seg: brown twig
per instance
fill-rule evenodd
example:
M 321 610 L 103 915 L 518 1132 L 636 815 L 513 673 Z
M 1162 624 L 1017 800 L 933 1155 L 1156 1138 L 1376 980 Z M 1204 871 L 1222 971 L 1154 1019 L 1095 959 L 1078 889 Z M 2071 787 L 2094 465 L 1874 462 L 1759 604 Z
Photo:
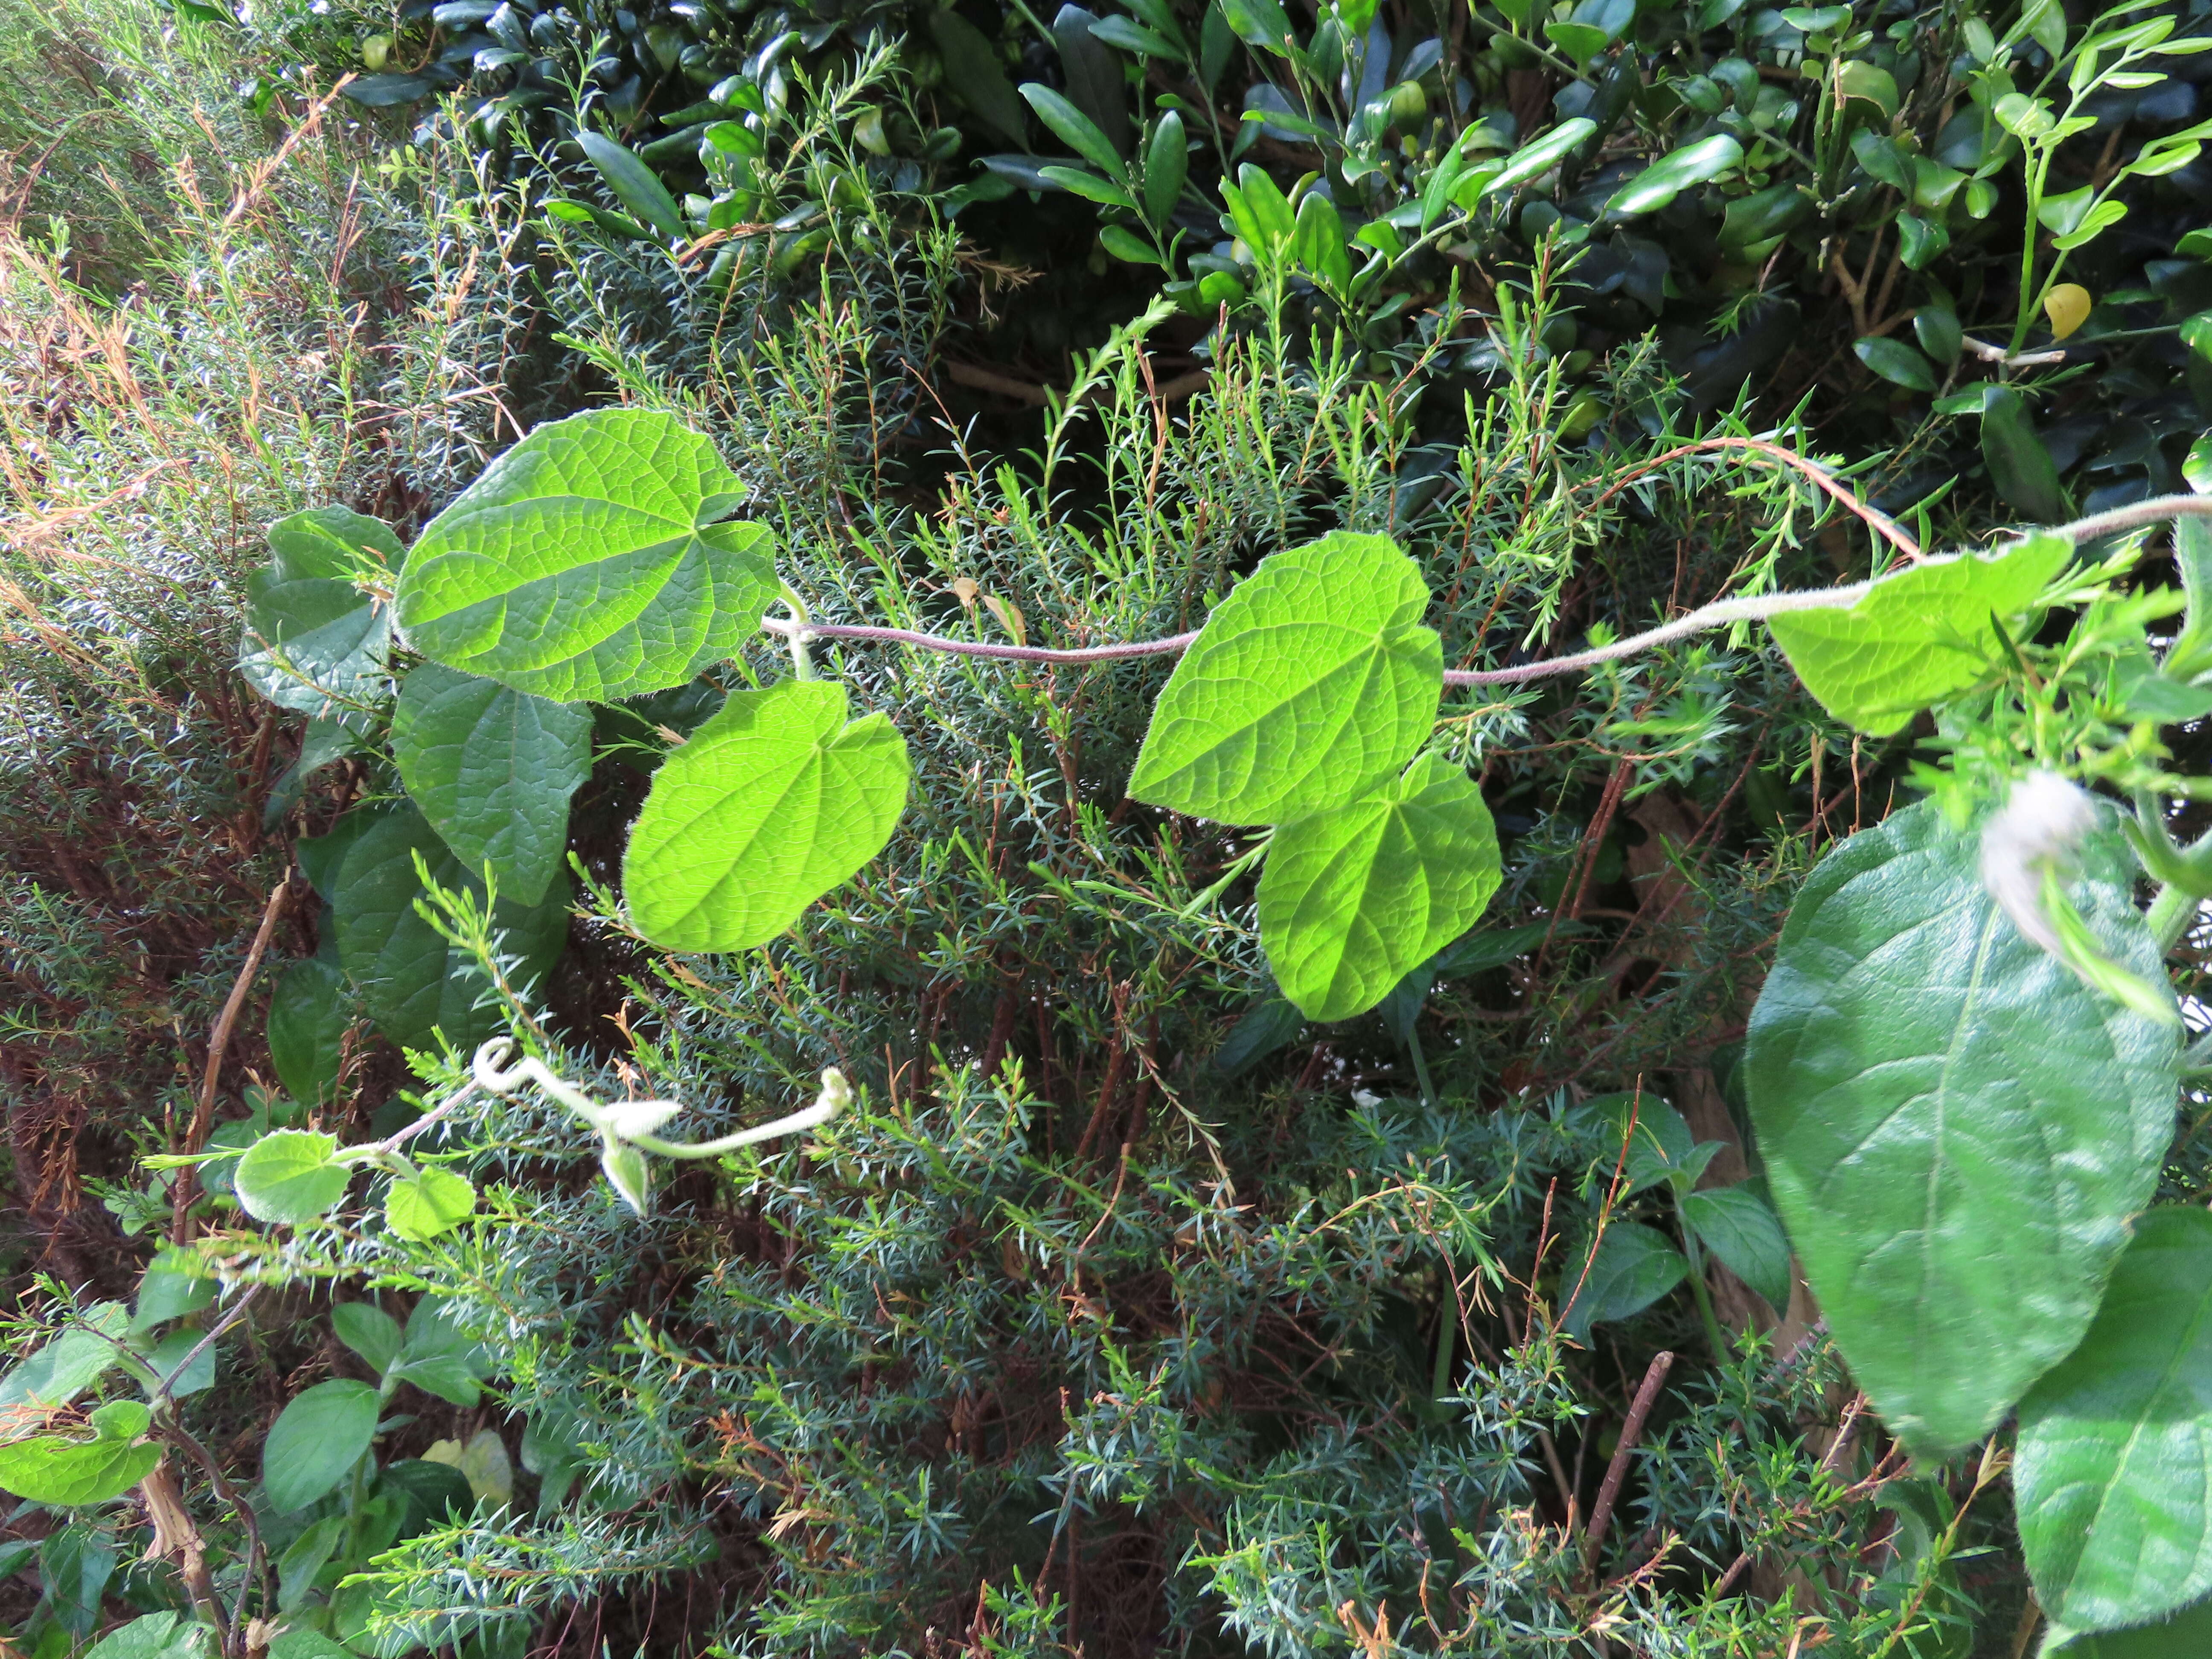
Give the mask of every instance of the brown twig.
M 1609 1526 L 1614 1504 L 1626 1474 L 1628 1461 L 1675 1357 L 1671 1352 L 1662 1351 L 1655 1355 L 1637 1392 L 1590 1514 L 1583 1544 L 1584 1571 L 1593 1571 Z
M 249 951 L 213 1029 L 199 1094 L 182 1151 L 190 1156 L 201 1151 L 212 1126 L 212 1115 L 222 1066 L 234 1030 L 289 895 L 290 877 L 289 872 L 270 893 Z M 172 1237 L 181 1244 L 186 1237 L 187 1216 L 197 1188 L 196 1171 L 190 1165 L 178 1172 Z

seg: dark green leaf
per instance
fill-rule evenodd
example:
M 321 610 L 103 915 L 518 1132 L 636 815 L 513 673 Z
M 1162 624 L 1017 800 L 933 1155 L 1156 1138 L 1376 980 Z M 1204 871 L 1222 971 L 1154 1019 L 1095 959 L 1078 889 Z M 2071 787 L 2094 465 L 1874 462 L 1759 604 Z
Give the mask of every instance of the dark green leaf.
M 651 168 L 619 141 L 586 128 L 575 135 L 586 155 L 615 198 L 632 214 L 654 231 L 665 241 L 672 243 L 684 239 L 685 228 L 680 207 Z
M 1780 1224 L 1769 1205 L 1748 1185 L 1741 1185 L 1689 1192 L 1681 1200 L 1682 1216 L 1705 1249 L 1778 1312 L 1787 1309 L 1792 1279 L 1790 1248 Z
M 351 1023 L 340 970 L 335 963 L 318 957 L 294 963 L 279 981 L 271 999 L 267 1021 L 267 1042 L 277 1074 L 294 1099 L 312 1106 L 327 1103 L 334 1091 L 340 1069 L 343 1038 Z
M 1126 167 L 1119 152 L 1097 125 L 1066 99 L 1040 82 L 1024 82 L 1018 92 L 1050 131 L 1110 179 L 1125 177 Z
M 1131 136 L 1127 109 L 1128 92 L 1119 58 L 1094 32 L 1098 19 L 1089 10 L 1071 3 L 1063 5 L 1053 20 L 1052 33 L 1062 62 L 1069 99 L 1101 133 L 1117 156 L 1127 156 L 1131 150 Z
M 981 117 L 1016 145 L 1026 148 L 1027 137 L 1023 101 L 1014 90 L 994 47 L 975 26 L 949 7 L 930 12 L 927 24 L 946 70 L 945 85 Z
M 2175 1037 L 2167 1027 L 2105 999 L 2016 931 L 1982 885 L 1977 838 L 1953 830 L 1933 803 L 1923 803 L 1852 837 L 1818 864 L 1793 908 L 1752 1019 L 1744 1064 L 1753 1116 L 1775 1196 L 1814 1292 L 1856 1377 L 1896 1432 L 1917 1452 L 1937 1456 L 1975 1441 L 2083 1336 L 2173 1129 L 2178 1079 Z M 2137 975 L 2162 980 L 2157 949 L 2134 905 L 2125 863 L 2100 841 L 2090 875 L 2071 895 L 2106 950 Z
M 1297 1038 L 1307 1023 L 1306 1017 L 1282 996 L 1271 994 L 1255 1003 L 1237 1022 L 1215 1053 L 1212 1062 L 1216 1072 L 1225 1077 L 1239 1077 Z
M 1561 1328 L 1578 1340 L 1586 1342 L 1592 1325 L 1626 1319 L 1648 1307 L 1680 1284 L 1690 1270 L 1686 1259 L 1662 1234 L 1642 1224 L 1614 1219 L 1605 1229 L 1593 1258 L 1572 1258 L 1560 1284 L 1559 1295 L 1571 1298 L 1562 1310 Z
M 1929 362 L 1910 346 L 1893 338 L 1869 337 L 1856 341 L 1853 351 L 1868 368 L 1885 380 L 1914 391 L 1932 393 L 1938 388 L 1939 380 Z
M 2051 456 L 2035 430 L 2019 393 L 2008 386 L 1992 384 L 1984 389 L 1981 447 L 1992 481 L 2010 506 L 2036 523 L 2056 524 L 2068 518 L 2069 508 Z
M 404 1339 L 400 1325 L 389 1315 L 367 1303 L 342 1303 L 331 1310 L 332 1328 L 341 1341 L 380 1375 L 386 1371 L 400 1352 Z
M 414 860 L 419 854 L 441 888 L 483 896 L 483 884 L 461 866 L 433 828 L 410 803 L 367 810 L 369 823 L 346 853 L 336 884 L 336 927 L 341 965 L 360 991 L 368 1012 L 392 1041 L 416 1048 L 434 1048 L 438 1030 L 458 1047 L 469 1048 L 500 1027 L 498 1012 L 477 1006 L 487 986 L 468 957 L 449 944 L 414 907 L 424 892 Z M 557 874 L 543 901 L 531 908 L 501 898 L 492 918 L 503 934 L 505 950 L 520 958 L 514 973 L 518 988 L 541 979 L 566 940 L 568 892 L 565 873 Z
M 1188 143 L 1180 113 L 1170 109 L 1159 114 L 1145 154 L 1143 184 L 1146 213 L 1154 226 L 1164 228 L 1175 210 L 1188 175 Z
M 271 1510 L 279 1514 L 295 1513 L 334 1489 L 368 1450 L 379 1422 L 380 1403 L 376 1390 L 356 1380 L 335 1379 L 313 1385 L 289 1401 L 270 1428 L 263 1449 L 263 1483 Z

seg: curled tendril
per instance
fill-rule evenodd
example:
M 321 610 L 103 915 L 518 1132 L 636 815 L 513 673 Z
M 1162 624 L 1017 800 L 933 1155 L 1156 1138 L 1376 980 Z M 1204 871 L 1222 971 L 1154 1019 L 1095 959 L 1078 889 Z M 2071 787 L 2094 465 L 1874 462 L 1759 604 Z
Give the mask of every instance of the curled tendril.
M 529 1082 L 588 1122 L 602 1136 L 602 1168 L 624 1200 L 642 1214 L 649 1200 L 650 1182 L 643 1154 L 691 1159 L 716 1156 L 742 1146 L 811 1129 L 831 1119 L 851 1103 L 851 1088 L 837 1067 L 824 1069 L 819 1094 L 812 1106 L 775 1120 L 706 1141 L 685 1143 L 665 1141 L 654 1133 L 684 1109 L 675 1100 L 623 1101 L 601 1104 L 533 1056 L 525 1055 L 502 1066 L 517 1047 L 510 1036 L 495 1036 L 479 1046 L 471 1061 L 473 1085 L 494 1095 L 509 1096 Z

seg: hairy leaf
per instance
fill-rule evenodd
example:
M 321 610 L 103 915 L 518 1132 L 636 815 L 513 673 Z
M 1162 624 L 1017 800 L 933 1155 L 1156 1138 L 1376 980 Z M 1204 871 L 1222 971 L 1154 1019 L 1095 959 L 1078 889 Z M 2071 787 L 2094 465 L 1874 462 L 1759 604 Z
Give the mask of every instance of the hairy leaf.
M 742 491 L 707 439 L 665 414 L 627 409 L 589 412 L 539 427 L 505 453 L 426 528 L 410 555 L 397 590 L 397 617 L 410 645 L 439 663 L 555 700 L 608 700 L 680 685 L 752 635 L 776 589 L 767 533 L 759 525 L 722 522 Z
M 1809 1281 L 1854 1375 L 1892 1426 L 1916 1452 L 1936 1456 L 1972 1443 L 2083 1337 L 2126 1237 L 2127 1218 L 2148 1199 L 2173 1123 L 2179 1071 L 2172 1031 L 2098 994 L 2016 931 L 1978 879 L 1977 838 L 1951 830 L 1933 803 L 1923 803 L 1852 837 L 1817 866 L 1794 906 L 1750 1024 L 1744 1074 L 1774 1194 Z M 2125 865 L 2100 842 L 2094 872 L 2072 895 L 2106 951 L 2146 979 L 2159 976 L 2159 951 L 2131 902 Z
M 119 1363 L 119 1349 L 108 1337 L 122 1335 L 129 1328 L 130 1312 L 121 1302 L 100 1303 L 84 1311 L 82 1325 L 64 1331 L 0 1377 L 0 1408 L 65 1405 Z
M 849 877 L 884 848 L 905 803 L 910 769 L 903 738 L 881 713 L 848 723 L 846 690 L 834 682 L 793 679 L 757 692 L 738 692 L 663 763 L 636 823 L 623 862 L 623 884 L 633 921 L 647 938 L 678 951 L 733 951 L 764 943 L 791 927 L 807 905 Z
M 414 669 L 402 685 L 392 719 L 392 753 L 409 794 L 467 870 L 476 872 L 489 863 L 501 895 L 526 905 L 538 902 L 560 867 L 567 840 L 569 798 L 590 773 L 592 720 L 588 710 L 575 704 L 557 702 L 432 663 Z
M 1439 636 L 1419 622 L 1430 598 L 1415 562 L 1386 538 L 1339 532 L 1309 545 L 1272 555 L 1218 605 L 1160 693 L 1128 787 L 1135 798 L 1186 814 L 1237 823 L 1279 823 L 1350 801 L 1387 779 L 1428 738 L 1442 691 Z
M 1499 854 L 1491 817 L 1474 781 L 1425 757 L 1374 795 L 1285 824 L 1276 834 L 1257 890 L 1257 907 L 1263 945 L 1282 993 L 1311 1019 L 1336 1021 L 1372 1008 L 1410 970 L 1459 936 L 1480 916 L 1501 878 Z
M 2071 558 L 2071 544 L 2061 537 L 2042 536 L 2022 540 L 1993 560 L 1970 556 L 1945 563 L 1916 566 L 1879 581 L 1850 608 L 1784 612 L 1768 618 L 1770 629 L 1807 688 L 1836 716 L 1878 736 L 1897 732 L 1917 711 L 1974 683 L 2002 659 L 1991 615 L 2008 619 L 2021 615 Z
M 2080 1632 L 2054 1620 L 2039 1651 L 2039 1659 L 2192 1659 L 2212 1651 L 2212 1601 L 2201 1602 L 2162 1623 L 2102 1633 Z
M 2160 1620 L 2212 1593 L 2212 1214 L 2197 1208 L 2155 1209 L 2139 1220 L 2086 1339 L 2022 1399 L 2014 1473 L 2021 1535 L 2039 1601 L 2054 1620 L 2079 1630 L 2106 1630 Z

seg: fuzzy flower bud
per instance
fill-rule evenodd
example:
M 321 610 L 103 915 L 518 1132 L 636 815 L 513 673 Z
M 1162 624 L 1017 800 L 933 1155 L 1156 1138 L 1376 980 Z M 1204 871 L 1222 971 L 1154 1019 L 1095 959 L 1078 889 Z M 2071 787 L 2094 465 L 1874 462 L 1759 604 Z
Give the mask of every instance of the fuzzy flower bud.
M 1981 875 L 1988 892 L 2024 936 L 2053 956 L 2065 953 L 2056 926 L 2045 911 L 2042 896 L 2045 872 L 2069 860 L 2096 823 L 2094 799 L 2080 787 L 2051 772 L 2040 769 L 2015 783 L 2004 806 L 1986 823 L 1982 835 Z

